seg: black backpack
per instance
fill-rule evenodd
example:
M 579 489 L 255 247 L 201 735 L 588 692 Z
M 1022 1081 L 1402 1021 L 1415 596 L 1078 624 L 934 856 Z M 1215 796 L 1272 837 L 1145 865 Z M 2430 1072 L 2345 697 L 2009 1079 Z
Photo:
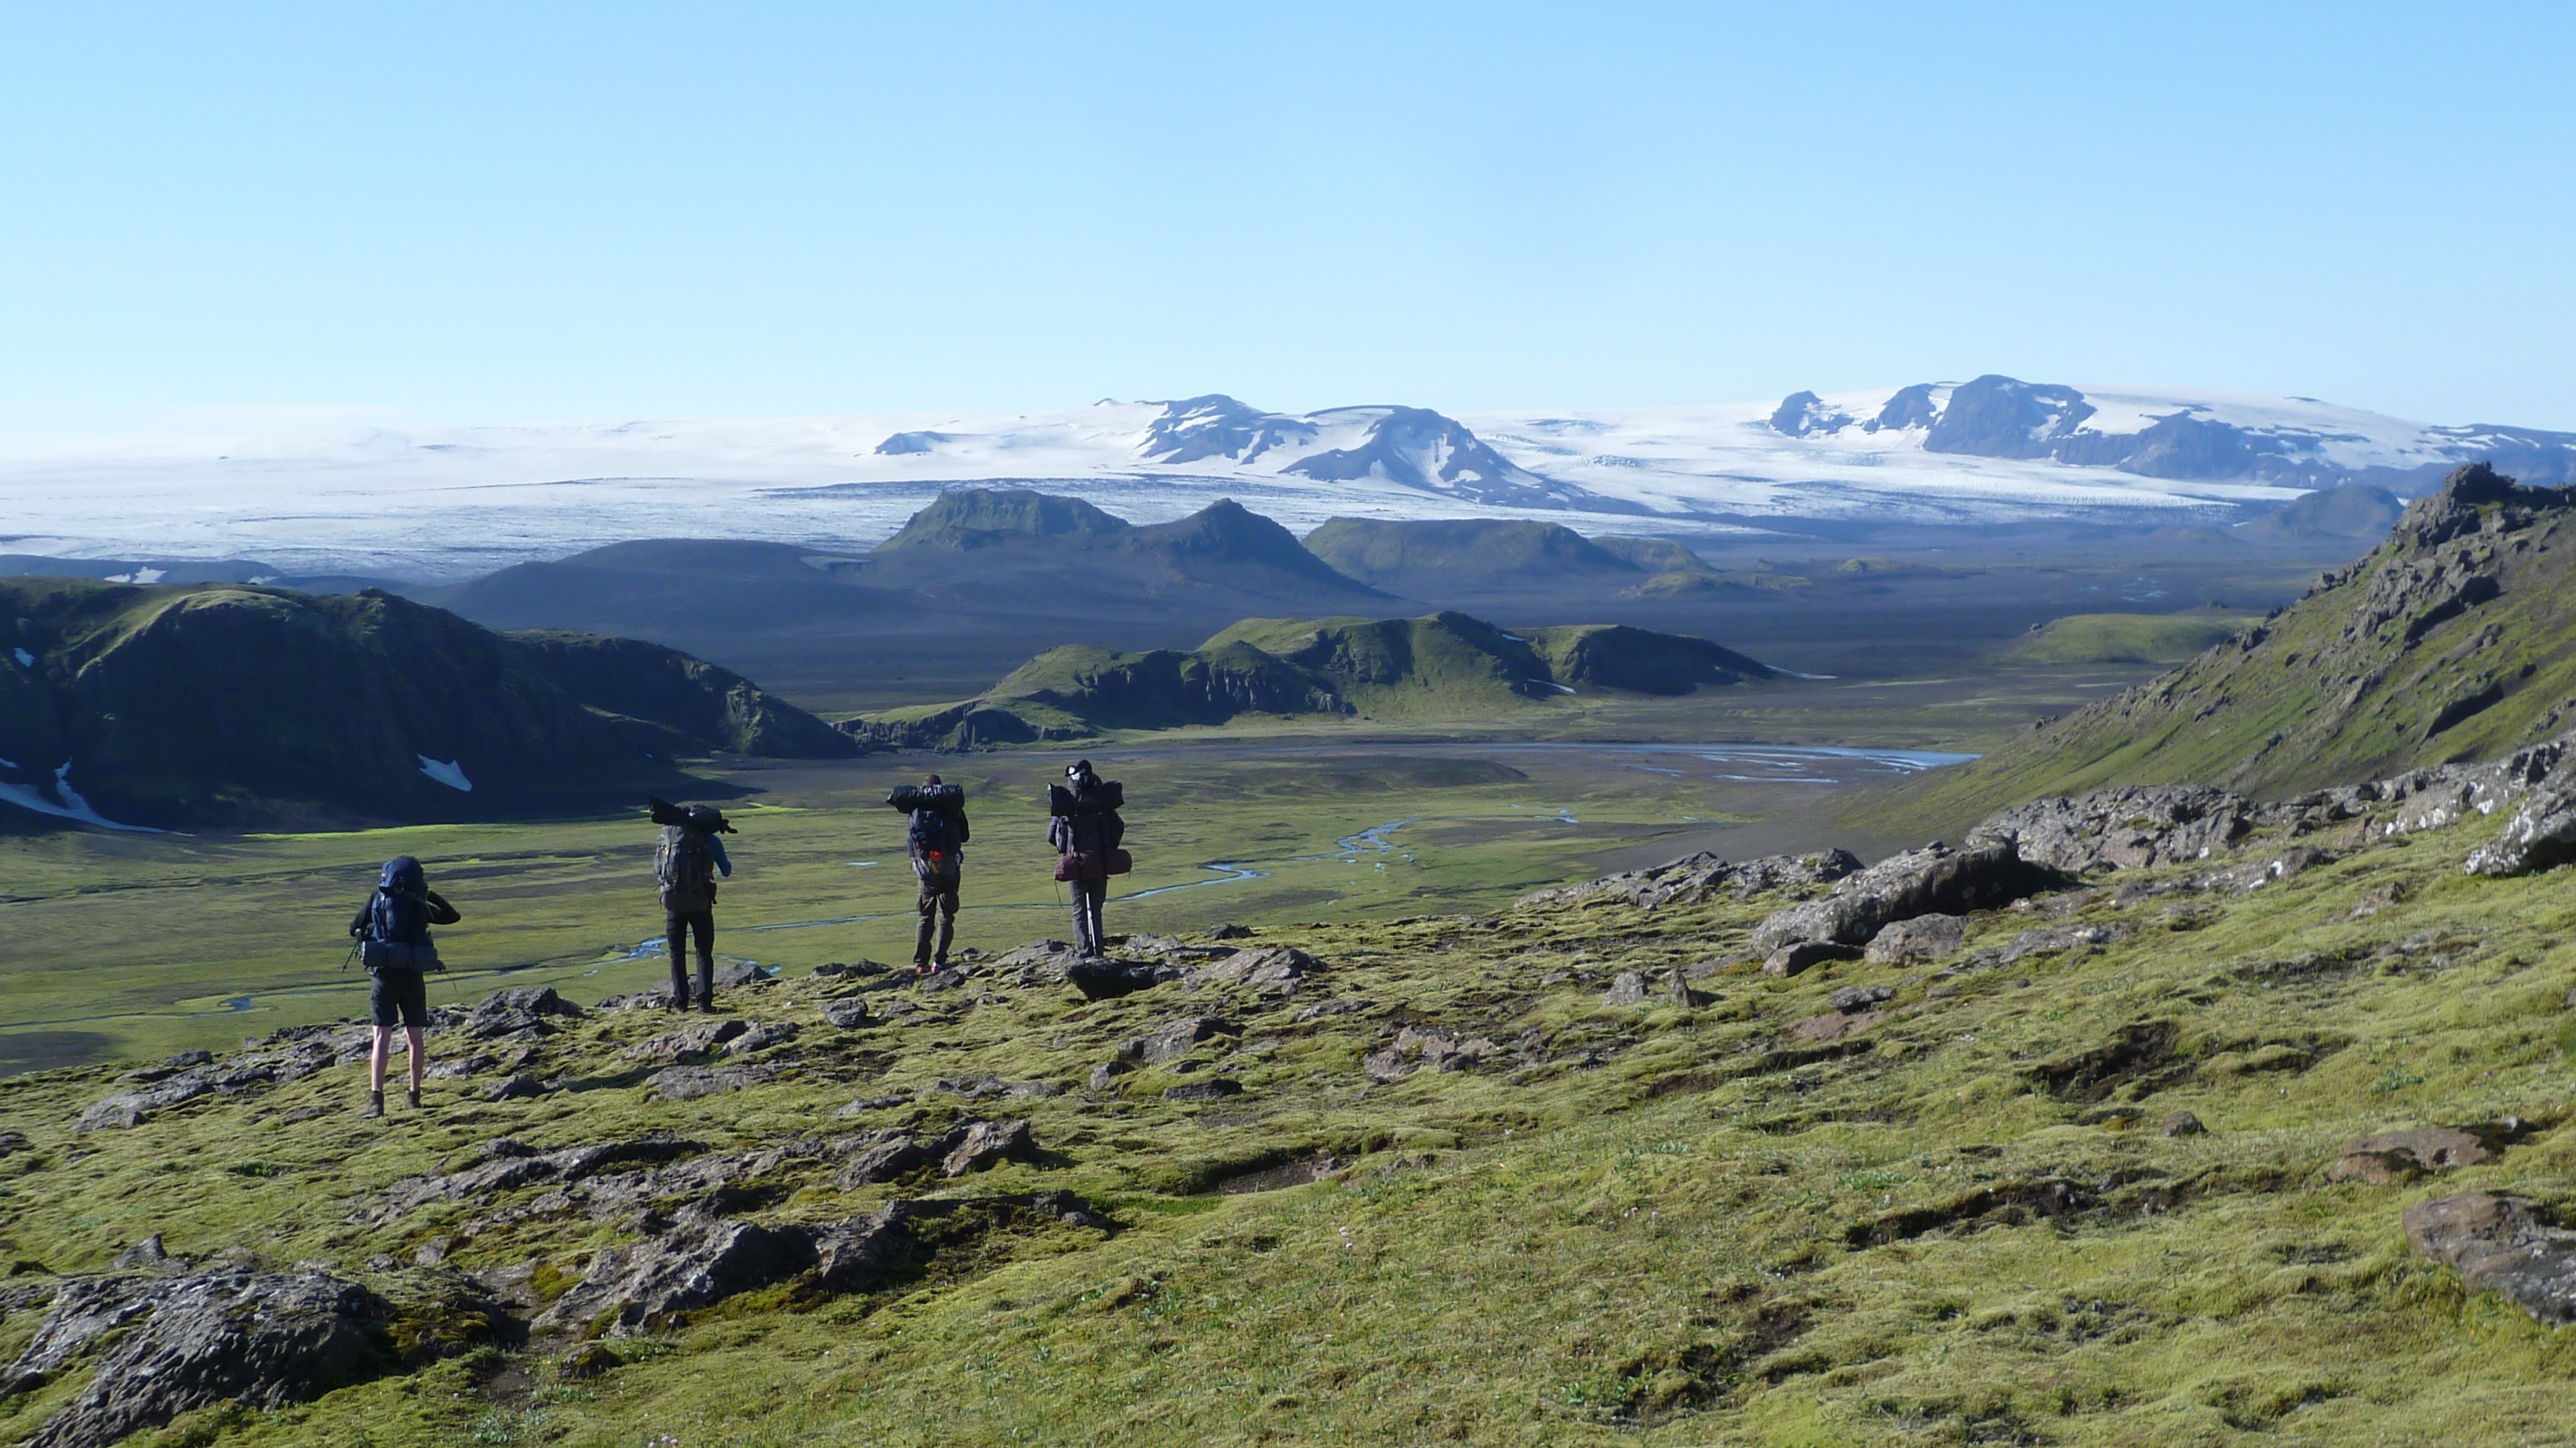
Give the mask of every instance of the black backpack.
M 415 858 L 407 855 L 388 860 L 364 912 L 359 954 L 370 974 L 384 969 L 443 970 L 430 933 L 425 872 Z
M 654 866 L 662 903 L 666 910 L 693 911 L 712 908 L 716 894 L 714 863 L 707 834 L 691 825 L 674 824 L 663 827 L 656 851 Z

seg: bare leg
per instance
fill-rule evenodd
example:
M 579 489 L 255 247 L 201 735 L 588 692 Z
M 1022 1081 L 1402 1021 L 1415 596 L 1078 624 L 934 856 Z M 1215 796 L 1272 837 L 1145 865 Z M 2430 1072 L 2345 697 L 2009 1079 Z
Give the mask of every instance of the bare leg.
M 416 1102 L 423 1085 L 426 1065 L 424 1034 L 420 1027 L 405 1027 L 407 1051 L 409 1092 Z M 382 1071 L 380 1066 L 376 1077 L 381 1087 Z
M 369 1084 L 371 1092 L 382 1093 L 387 1075 L 392 1028 L 385 1026 L 374 1026 L 372 1041 Z

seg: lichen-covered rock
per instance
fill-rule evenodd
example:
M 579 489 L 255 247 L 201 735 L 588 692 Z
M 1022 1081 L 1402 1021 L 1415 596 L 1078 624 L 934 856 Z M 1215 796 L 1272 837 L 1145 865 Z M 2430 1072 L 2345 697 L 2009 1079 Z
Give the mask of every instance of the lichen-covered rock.
M 1501 1053 L 1501 1047 L 1489 1038 L 1481 1036 L 1462 1040 L 1446 1029 L 1405 1026 L 1390 1045 L 1363 1058 L 1363 1070 L 1373 1079 L 1386 1084 L 1423 1069 L 1438 1071 L 1463 1071 Z
M 2403 1213 L 2401 1223 L 2408 1242 L 2422 1255 L 2455 1268 L 2470 1289 L 2497 1291 L 2538 1321 L 2555 1325 L 2576 1321 L 2576 1233 L 2544 1226 L 2527 1200 L 2484 1193 L 2467 1193 L 2416 1204 Z
M 1118 1045 L 1117 1054 L 1121 1060 L 1149 1065 L 1166 1063 L 1184 1056 L 1200 1044 L 1225 1036 L 1239 1035 L 1241 1027 L 1214 1015 L 1197 1015 L 1172 1021 L 1148 1036 L 1133 1038 Z
M 750 1026 L 738 1017 L 700 1021 L 627 1048 L 622 1054 L 630 1060 L 675 1060 L 683 1057 L 707 1053 L 743 1034 Z
M 2228 848 L 2255 829 L 2257 806 L 2244 797 L 2203 785 L 2112 788 L 2069 798 L 2047 798 L 1994 815 L 1976 827 L 1971 839 L 2010 842 L 2021 859 L 2072 875 L 2111 869 L 2140 869 L 2205 858 Z
M 2576 780 L 2556 780 L 2530 793 L 2500 833 L 2470 854 L 2463 868 L 2471 875 L 2499 876 L 2523 874 L 2576 860 Z
M 1031 1160 L 1037 1155 L 1029 1121 L 1021 1119 L 1005 1122 L 974 1121 L 963 1124 L 941 1141 L 940 1173 L 954 1179 L 989 1167 L 1003 1160 Z
M 1242 984 L 1268 996 L 1292 994 L 1300 982 L 1322 973 L 1326 966 L 1317 958 L 1291 946 L 1240 949 L 1210 964 L 1185 973 L 1183 983 L 1193 988 L 1214 984 Z
M 1643 974 L 1635 971 L 1619 972 L 1600 999 L 1600 1004 L 1605 1007 L 1618 1008 L 1642 1006 L 1649 1001 L 1649 992 Z
M 193 1276 L 96 1279 L 66 1287 L 9 1376 L 16 1382 L 39 1381 L 69 1365 L 96 1339 L 122 1328 L 100 1357 L 88 1384 L 35 1432 L 29 1448 L 96 1448 L 215 1402 L 233 1399 L 255 1408 L 278 1408 L 395 1367 L 384 1301 L 358 1285 L 316 1270 L 289 1275 L 220 1270 Z
M 870 1023 L 870 1011 L 866 1000 L 854 998 L 831 1001 L 823 1009 L 822 1013 L 826 1023 L 838 1029 L 857 1029 Z
M 1762 968 L 1767 975 L 1791 979 L 1820 964 L 1861 958 L 1863 951 L 1852 946 L 1827 940 L 1796 940 L 1778 946 L 1767 955 Z
M 584 1278 L 537 1319 L 540 1325 L 598 1334 L 633 1335 L 649 1332 L 692 1310 L 793 1277 L 816 1265 L 817 1251 L 813 1238 L 803 1229 L 766 1226 L 738 1219 L 685 1224 L 656 1238 L 625 1246 L 604 1248 L 594 1255 Z
M 654 1073 L 646 1082 L 656 1099 L 666 1101 L 689 1100 L 755 1085 L 771 1079 L 778 1074 L 778 1067 L 766 1063 L 715 1067 L 673 1066 Z

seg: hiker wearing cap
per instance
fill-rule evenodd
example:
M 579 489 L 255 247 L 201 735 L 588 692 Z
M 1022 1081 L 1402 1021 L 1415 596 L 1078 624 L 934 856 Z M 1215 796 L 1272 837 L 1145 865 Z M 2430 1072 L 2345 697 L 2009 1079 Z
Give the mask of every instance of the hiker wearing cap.
M 653 821 L 662 826 L 655 857 L 655 870 L 665 919 L 665 935 L 672 975 L 670 1009 L 685 1012 L 689 1007 L 686 945 L 694 933 L 698 965 L 698 999 L 703 1011 L 714 1013 L 713 905 L 717 895 L 717 876 L 730 877 L 731 864 L 717 835 L 735 831 L 716 807 L 707 805 L 676 806 L 655 797 L 650 802 Z
M 1086 958 L 1105 955 L 1107 946 L 1103 913 L 1109 876 L 1131 868 L 1125 851 L 1119 848 L 1125 827 L 1118 811 L 1123 804 L 1123 788 L 1115 781 L 1100 780 L 1087 759 L 1066 768 L 1066 784 L 1050 787 L 1049 842 L 1059 850 L 1056 875 L 1071 891 L 1076 951 Z
M 899 787 L 888 795 L 888 806 L 908 812 L 907 850 L 920 885 L 914 974 L 928 975 L 947 967 L 962 883 L 962 853 L 970 833 L 960 786 L 945 784 L 937 773 L 930 773 L 919 786 Z
M 438 957 L 430 926 L 456 923 L 461 917 L 456 909 L 426 885 L 425 871 L 416 857 L 398 855 L 383 866 L 377 887 L 350 923 L 349 932 L 370 977 L 370 1013 L 373 1027 L 366 1118 L 384 1116 L 384 1088 L 393 1029 L 399 1024 L 407 1042 L 408 1106 L 420 1109 L 426 1065 L 424 1035 L 429 1023 L 424 971 L 445 969 Z

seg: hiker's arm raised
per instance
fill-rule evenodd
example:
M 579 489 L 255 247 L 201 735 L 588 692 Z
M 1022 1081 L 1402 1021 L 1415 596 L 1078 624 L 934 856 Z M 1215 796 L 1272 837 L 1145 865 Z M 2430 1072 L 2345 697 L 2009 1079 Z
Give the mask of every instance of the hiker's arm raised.
M 441 926 L 457 923 L 461 918 L 460 912 L 435 891 L 424 891 L 424 897 L 428 910 L 428 923 Z

